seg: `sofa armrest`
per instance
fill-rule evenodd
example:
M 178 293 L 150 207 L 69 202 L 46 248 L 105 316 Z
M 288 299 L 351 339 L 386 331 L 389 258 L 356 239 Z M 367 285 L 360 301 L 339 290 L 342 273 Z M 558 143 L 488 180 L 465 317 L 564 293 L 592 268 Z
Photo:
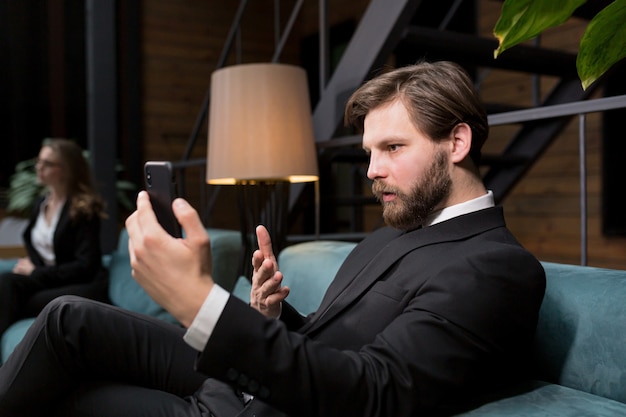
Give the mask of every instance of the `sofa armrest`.
M 626 271 L 583 266 L 543 262 L 547 280 L 546 291 L 540 312 L 534 347 L 534 355 L 536 370 L 535 378 L 562 385 L 626 403 L 625 377 L 626 371 Z

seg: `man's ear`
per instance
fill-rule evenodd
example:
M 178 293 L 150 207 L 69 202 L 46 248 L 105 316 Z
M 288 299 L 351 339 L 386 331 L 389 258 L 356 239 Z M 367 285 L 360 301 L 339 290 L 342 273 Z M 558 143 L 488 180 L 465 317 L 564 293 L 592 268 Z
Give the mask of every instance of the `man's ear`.
M 458 123 L 453 129 L 451 133 L 453 142 L 452 145 L 451 161 L 455 163 L 459 163 L 465 159 L 469 155 L 472 142 L 472 131 L 470 127 L 467 123 Z

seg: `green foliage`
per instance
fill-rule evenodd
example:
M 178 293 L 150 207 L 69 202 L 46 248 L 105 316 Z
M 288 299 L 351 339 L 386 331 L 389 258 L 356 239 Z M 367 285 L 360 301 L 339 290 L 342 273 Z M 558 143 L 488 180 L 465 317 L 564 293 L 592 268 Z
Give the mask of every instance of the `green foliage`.
M 116 182 L 116 194 L 118 203 L 125 209 L 132 212 L 135 208 L 135 202 L 134 198 L 130 198 L 129 195 L 134 195 L 137 191 L 137 186 L 133 183 L 129 181 L 125 180 L 121 180 L 117 179 Z M 117 173 L 123 172 L 124 168 L 121 163 L 117 163 L 115 168 Z
M 29 213 L 37 197 L 41 195 L 43 188 L 38 182 L 35 168 L 36 158 L 32 158 L 18 163 L 15 168 L 15 172 L 10 179 L 10 184 L 8 192 L 8 200 L 7 211 L 15 213 L 23 216 Z
M 577 68 L 584 90 L 606 72 L 616 63 L 626 56 L 626 0 L 616 0 L 596 15 L 589 24 L 581 40 L 577 60 Z
M 626 56 L 626 0 L 615 0 L 593 18 L 590 22 L 581 40 L 577 61 L 577 70 L 584 89 L 586 89 L 616 63 Z M 501 15 L 494 29 L 494 34 L 499 41 L 499 46 L 494 52 L 495 59 L 506 50 L 518 44 L 531 39 L 537 36 L 546 29 L 557 26 L 568 20 L 576 9 L 586 2 L 586 0 L 506 0 L 503 5 Z
M 501 15 L 494 29 L 494 34 L 499 41 L 499 46 L 494 52 L 495 59 L 507 49 L 537 36 L 547 28 L 558 26 L 568 20 L 577 8 L 586 2 L 586 0 L 506 0 L 503 5 Z

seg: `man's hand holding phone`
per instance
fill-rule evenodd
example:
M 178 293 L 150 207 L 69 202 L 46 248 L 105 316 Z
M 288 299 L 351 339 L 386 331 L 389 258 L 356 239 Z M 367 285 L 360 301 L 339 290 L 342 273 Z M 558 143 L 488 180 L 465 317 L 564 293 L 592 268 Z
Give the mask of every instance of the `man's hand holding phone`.
M 135 279 L 154 300 L 169 312 L 186 327 L 190 325 L 213 286 L 210 239 L 196 211 L 183 199 L 175 199 L 173 206 L 173 213 L 186 232 L 184 239 L 175 239 L 163 230 L 158 222 L 147 192 L 141 191 L 137 198 L 137 210 L 125 221 L 129 236 L 129 249 L 132 274 Z

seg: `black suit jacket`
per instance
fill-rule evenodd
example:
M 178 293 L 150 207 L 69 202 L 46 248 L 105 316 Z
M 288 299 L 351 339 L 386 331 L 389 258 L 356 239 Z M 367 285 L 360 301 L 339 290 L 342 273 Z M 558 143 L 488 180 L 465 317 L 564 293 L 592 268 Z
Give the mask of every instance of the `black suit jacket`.
M 90 282 L 104 274 L 102 263 L 102 255 L 100 239 L 100 218 L 96 215 L 89 218 L 81 216 L 71 220 L 69 213 L 69 200 L 64 206 L 60 214 L 53 238 L 53 243 L 56 260 L 56 265 L 46 267 L 40 255 L 32 245 L 31 232 L 35 224 L 43 199 L 40 199 L 35 206 L 23 235 L 24 244 L 29 257 L 35 266 L 31 276 L 41 281 L 48 287 L 55 287 L 72 284 Z
M 256 397 L 240 415 L 279 416 L 283 412 L 292 416 L 415 416 L 467 404 L 477 395 L 517 378 L 529 352 L 545 287 L 545 274 L 539 262 L 521 246 L 506 228 L 501 207 L 496 207 L 464 215 L 426 228 L 404 233 L 388 228 L 373 233 L 354 249 L 338 272 L 327 292 L 318 311 L 307 318 L 298 317 L 293 309 L 285 307 L 280 321 L 267 319 L 232 296 L 197 362 L 198 369 Z

